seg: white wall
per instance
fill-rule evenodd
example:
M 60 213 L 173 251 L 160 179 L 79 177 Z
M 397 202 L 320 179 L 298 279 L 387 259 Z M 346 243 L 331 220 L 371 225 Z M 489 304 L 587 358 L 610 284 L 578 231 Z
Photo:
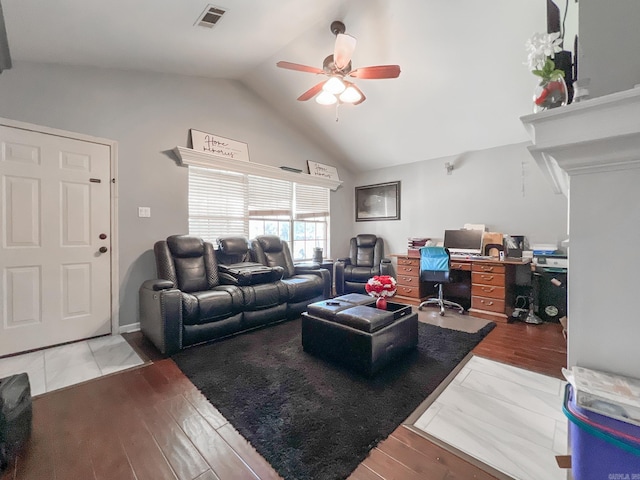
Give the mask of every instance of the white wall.
M 611 93 L 630 89 L 640 82 L 640 63 L 638 59 L 638 47 L 640 43 L 640 30 L 637 25 L 640 17 L 640 3 L 636 0 L 616 0 L 612 2 L 597 0 L 580 0 L 578 78 L 591 78 L 589 89 L 591 98 L 598 97 Z
M 640 182 L 640 169 L 630 169 L 620 171 L 583 175 L 572 175 L 571 180 L 571 233 L 569 281 L 569 307 L 568 364 L 608 371 L 639 378 L 638 340 L 640 336 L 640 324 L 637 320 L 637 304 L 634 300 L 638 290 L 638 261 L 634 246 L 640 244 L 640 229 L 637 222 L 640 215 L 637 187 Z
M 401 180 L 401 220 L 356 222 L 353 207 L 351 213 L 357 233 L 374 233 L 384 238 L 387 246 L 386 253 L 405 253 L 407 246 L 407 238 L 424 236 L 442 240 L 444 230 L 462 228 L 465 223 L 476 223 L 485 224 L 489 230 L 512 234 L 526 235 L 531 242 L 558 243 L 567 237 L 567 199 L 561 195 L 554 194 L 523 143 L 480 151 L 464 153 L 458 156 L 425 161 L 358 174 L 354 184 L 359 186 Z M 445 162 L 454 163 L 454 169 L 451 175 L 446 175 Z
M 120 325 L 138 322 L 138 289 L 143 280 L 155 277 L 155 265 L 152 251 L 153 243 L 172 234 L 187 233 L 187 169 L 177 166 L 171 150 L 176 146 L 187 146 L 189 128 L 193 128 L 248 143 L 251 161 L 276 166 L 286 165 L 306 170 L 306 159 L 338 167 L 340 178 L 350 182 L 350 174 L 312 142 L 300 135 L 294 127 L 275 114 L 264 102 L 238 82 L 146 73 L 16 62 L 13 69 L 3 72 L 0 78 L 0 116 L 7 118 L 110 139 L 118 141 L 119 157 L 119 212 Z M 332 247 L 346 244 L 351 234 L 351 219 L 342 205 L 352 202 L 352 189 L 341 188 L 331 194 L 332 224 Z M 152 218 L 137 218 L 137 206 L 151 206 Z

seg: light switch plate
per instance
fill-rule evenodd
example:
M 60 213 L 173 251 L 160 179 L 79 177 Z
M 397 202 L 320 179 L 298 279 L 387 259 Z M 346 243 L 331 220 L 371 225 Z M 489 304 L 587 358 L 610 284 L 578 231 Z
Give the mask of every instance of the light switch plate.
M 151 217 L 151 212 L 150 207 L 138 207 L 138 216 L 141 218 L 146 218 Z

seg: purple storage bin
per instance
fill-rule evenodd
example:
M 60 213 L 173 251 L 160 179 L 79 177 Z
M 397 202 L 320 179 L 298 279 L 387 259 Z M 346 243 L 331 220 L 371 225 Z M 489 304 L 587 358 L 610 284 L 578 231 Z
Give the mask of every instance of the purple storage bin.
M 571 444 L 572 466 L 572 472 L 574 480 L 640 480 L 640 427 L 605 416 L 577 406 L 571 385 L 567 383 L 563 411 L 570 421 L 569 426 Z

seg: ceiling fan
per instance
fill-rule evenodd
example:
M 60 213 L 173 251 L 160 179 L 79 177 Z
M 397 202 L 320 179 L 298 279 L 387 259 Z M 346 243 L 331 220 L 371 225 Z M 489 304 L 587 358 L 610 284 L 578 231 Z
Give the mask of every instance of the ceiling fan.
M 313 67 L 285 61 L 280 61 L 276 65 L 281 68 L 317 74 L 323 74 L 329 78 L 315 85 L 298 97 L 297 100 L 304 102 L 316 96 L 316 102 L 323 105 L 331 105 L 337 103 L 346 103 L 357 105 L 363 102 L 366 98 L 364 94 L 349 78 L 368 79 L 376 79 L 397 78 L 400 73 L 400 65 L 383 65 L 364 67 L 353 69 L 351 60 L 356 44 L 356 38 L 345 33 L 346 29 L 344 24 L 339 21 L 333 21 L 330 27 L 331 31 L 336 37 L 334 53 L 326 57 L 323 62 L 322 68 Z

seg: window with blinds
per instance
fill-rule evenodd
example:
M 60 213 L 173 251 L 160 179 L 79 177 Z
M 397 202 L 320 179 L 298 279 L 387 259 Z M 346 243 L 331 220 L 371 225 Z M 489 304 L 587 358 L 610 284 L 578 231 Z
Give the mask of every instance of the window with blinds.
M 329 233 L 329 188 L 299 184 L 290 181 L 232 172 L 189 166 L 189 230 L 191 234 L 212 242 L 217 238 L 224 236 L 243 236 L 249 238 L 266 234 L 277 235 L 289 243 L 294 260 L 311 260 L 314 248 L 321 247 L 328 257 Z

